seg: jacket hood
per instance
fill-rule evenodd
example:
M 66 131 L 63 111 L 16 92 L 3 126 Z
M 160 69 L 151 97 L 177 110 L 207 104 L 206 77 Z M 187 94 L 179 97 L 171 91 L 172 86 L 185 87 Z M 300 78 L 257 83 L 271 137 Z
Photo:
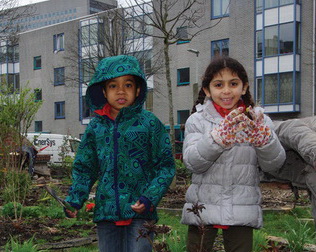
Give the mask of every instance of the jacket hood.
M 140 85 L 140 94 L 136 99 L 133 106 L 141 106 L 144 102 L 146 97 L 147 89 L 147 84 L 144 72 L 142 70 L 138 61 L 135 57 L 126 55 L 120 55 L 118 56 L 108 57 L 101 60 L 98 65 L 96 71 L 93 76 L 88 86 L 86 94 L 86 98 L 87 104 L 93 111 L 98 109 L 102 109 L 107 102 L 107 100 L 104 96 L 102 91 L 104 82 L 110 79 L 127 75 L 133 75 L 138 77 L 141 83 L 137 83 Z

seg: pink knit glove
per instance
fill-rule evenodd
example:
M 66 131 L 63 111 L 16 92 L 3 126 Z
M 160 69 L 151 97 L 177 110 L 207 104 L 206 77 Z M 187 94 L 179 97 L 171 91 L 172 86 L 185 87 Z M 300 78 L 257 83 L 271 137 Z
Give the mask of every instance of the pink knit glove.
M 246 137 L 243 131 L 248 128 L 246 121 L 248 117 L 243 113 L 244 109 L 241 107 L 239 107 L 230 112 L 225 118 L 219 125 L 217 128 L 215 128 L 211 131 L 211 135 L 215 142 L 224 148 L 230 148 L 236 143 L 241 143 L 245 142 L 245 137 Z
M 256 113 L 254 111 L 250 106 L 247 110 L 250 114 L 253 119 L 254 120 L 250 120 L 247 116 L 248 120 L 246 120 L 247 126 L 244 131 L 247 135 L 246 141 L 256 147 L 260 147 L 266 145 L 269 141 L 272 133 L 270 128 L 268 126 L 264 125 L 264 116 L 262 112 Z

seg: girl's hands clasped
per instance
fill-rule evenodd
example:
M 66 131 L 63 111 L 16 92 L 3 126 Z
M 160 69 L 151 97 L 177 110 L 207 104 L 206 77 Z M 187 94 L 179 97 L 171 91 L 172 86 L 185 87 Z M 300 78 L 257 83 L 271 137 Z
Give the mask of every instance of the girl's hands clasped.
M 245 132 L 248 136 L 247 142 L 251 144 L 256 147 L 260 147 L 265 145 L 269 142 L 271 135 L 271 130 L 268 126 L 264 125 L 264 116 L 261 110 L 258 114 L 255 113 L 251 107 L 247 109 L 253 119 L 254 120 L 248 120 L 247 124 L 248 126 Z
M 249 119 L 243 112 L 245 110 L 241 107 L 240 107 L 231 111 L 219 125 L 219 126 L 211 131 L 211 135 L 216 143 L 223 147 L 224 148 L 230 148 L 236 143 L 241 143 L 245 141 L 244 139 L 245 137 L 238 133 L 246 129 L 247 125 L 246 120 Z
M 244 108 L 240 107 L 231 111 L 219 125 L 219 126 L 211 131 L 211 135 L 215 142 L 224 148 L 231 148 L 234 144 L 239 143 L 249 143 L 256 147 L 264 146 L 268 143 L 271 135 L 271 131 L 269 127 L 264 124 L 264 114 L 260 111 L 257 115 L 250 106 L 247 110 L 253 119 L 252 120 L 244 114 Z

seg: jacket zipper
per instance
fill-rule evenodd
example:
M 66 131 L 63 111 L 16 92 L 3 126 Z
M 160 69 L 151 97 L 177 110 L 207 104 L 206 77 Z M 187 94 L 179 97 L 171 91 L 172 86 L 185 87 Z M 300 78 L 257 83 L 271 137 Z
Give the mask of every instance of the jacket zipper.
M 115 120 L 114 123 L 114 135 L 113 133 L 114 141 L 114 183 L 115 195 L 117 210 L 119 218 L 120 221 L 122 219 L 121 214 L 119 200 L 118 183 L 118 167 L 117 163 L 118 149 L 118 139 L 117 135 L 118 129 L 118 124 Z

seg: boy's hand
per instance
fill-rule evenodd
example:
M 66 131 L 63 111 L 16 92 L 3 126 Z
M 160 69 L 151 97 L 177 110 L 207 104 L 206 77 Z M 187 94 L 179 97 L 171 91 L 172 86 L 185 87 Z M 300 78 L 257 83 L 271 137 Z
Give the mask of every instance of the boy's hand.
M 139 214 L 143 213 L 145 210 L 146 209 L 145 205 L 146 204 L 140 203 L 139 199 L 134 205 L 131 205 L 132 210 Z
M 76 218 L 77 216 L 78 210 L 73 211 L 67 210 L 69 209 L 64 209 L 65 213 L 68 218 Z

